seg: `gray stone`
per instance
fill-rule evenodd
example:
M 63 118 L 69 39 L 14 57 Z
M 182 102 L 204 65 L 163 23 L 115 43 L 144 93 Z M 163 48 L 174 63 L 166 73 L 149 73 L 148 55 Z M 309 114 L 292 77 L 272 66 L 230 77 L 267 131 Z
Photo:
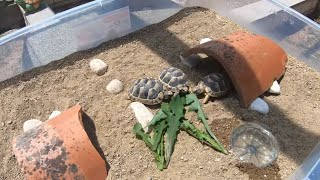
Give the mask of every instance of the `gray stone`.
M 141 125 L 145 132 L 149 132 L 149 130 L 147 126 L 150 121 L 152 120 L 154 115 L 152 113 L 145 105 L 139 102 L 132 102 L 130 105 L 130 106 L 134 113 L 137 120 Z
M 91 60 L 89 65 L 90 65 L 91 70 L 99 76 L 104 75 L 107 70 L 108 67 L 107 64 L 103 61 L 99 59 L 95 59 Z
M 51 119 L 61 114 L 61 112 L 59 111 L 54 111 L 50 114 L 49 119 Z
M 39 120 L 35 119 L 32 119 L 25 121 L 23 125 L 23 131 L 25 132 L 30 130 L 42 124 L 43 122 Z
M 121 92 L 122 92 L 124 87 L 122 82 L 120 80 L 116 79 L 113 80 L 107 85 L 106 90 L 111 93 L 113 94 L 117 94 Z
M 201 39 L 199 43 L 201 44 L 211 41 L 211 39 L 209 38 L 204 38 L 202 39 Z
M 12 121 L 8 120 L 10 121 L 6 121 L 6 124 L 12 124 Z
M 262 99 L 260 98 L 258 98 L 252 102 L 249 108 L 250 109 L 258 112 L 265 115 L 269 112 L 269 107 L 267 103 Z

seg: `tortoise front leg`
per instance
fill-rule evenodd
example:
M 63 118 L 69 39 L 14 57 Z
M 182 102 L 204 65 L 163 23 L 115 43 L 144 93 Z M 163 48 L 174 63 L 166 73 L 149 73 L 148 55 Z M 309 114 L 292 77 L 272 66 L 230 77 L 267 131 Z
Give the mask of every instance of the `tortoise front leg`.
M 203 101 L 204 105 L 205 104 L 209 101 L 210 95 L 206 93 L 205 96 L 205 97 Z

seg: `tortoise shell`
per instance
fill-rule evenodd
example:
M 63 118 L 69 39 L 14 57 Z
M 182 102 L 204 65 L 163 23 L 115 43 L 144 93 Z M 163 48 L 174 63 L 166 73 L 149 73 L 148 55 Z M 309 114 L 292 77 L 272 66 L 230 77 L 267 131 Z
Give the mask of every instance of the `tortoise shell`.
M 153 105 L 161 103 L 164 97 L 164 91 L 163 84 L 156 80 L 151 78 L 143 78 L 135 81 L 129 91 L 129 99 L 133 101 L 137 101 L 147 105 Z
M 172 67 L 165 69 L 161 72 L 161 73 L 159 77 L 160 82 L 163 83 L 164 87 L 168 90 L 175 92 L 184 91 L 188 91 L 188 87 L 189 83 L 185 74 L 180 69 Z
M 202 81 L 200 81 L 199 85 L 202 90 L 203 88 L 205 92 L 212 97 L 219 97 L 225 95 L 229 91 L 230 87 L 230 83 L 228 79 L 223 75 L 219 73 L 212 73 L 205 77 L 204 77 Z

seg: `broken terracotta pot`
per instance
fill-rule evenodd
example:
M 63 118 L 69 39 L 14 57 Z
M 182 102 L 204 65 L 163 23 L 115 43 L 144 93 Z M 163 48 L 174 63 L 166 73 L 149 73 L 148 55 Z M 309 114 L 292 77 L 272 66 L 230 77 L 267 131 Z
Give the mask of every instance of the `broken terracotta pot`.
M 106 163 L 105 162 L 92 144 L 83 127 L 81 105 L 77 105 L 68 109 L 61 114 L 49 120 L 37 127 L 21 134 L 13 140 L 13 151 L 20 166 L 27 180 L 28 179 L 86 179 L 105 180 L 107 173 Z
M 241 106 L 247 107 L 259 96 L 269 89 L 273 82 L 281 77 L 284 73 L 287 60 L 287 56 L 284 50 L 274 42 L 266 37 L 245 32 L 238 32 L 217 40 L 213 40 L 196 46 L 182 53 L 181 56 L 185 58 L 193 54 L 203 53 L 212 57 L 220 63 L 226 71 L 231 79 L 234 86 L 237 92 Z

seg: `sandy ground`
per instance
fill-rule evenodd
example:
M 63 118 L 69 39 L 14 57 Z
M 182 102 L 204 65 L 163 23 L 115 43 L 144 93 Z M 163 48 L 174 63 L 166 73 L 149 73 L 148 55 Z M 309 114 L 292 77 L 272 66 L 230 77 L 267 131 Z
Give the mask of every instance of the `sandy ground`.
M 190 70 L 185 66 L 179 63 L 179 53 L 197 44 L 202 37 L 219 38 L 242 28 L 232 22 L 217 15 L 212 11 L 197 8 L 193 9 L 185 9 L 175 16 L 163 22 L 117 40 L 106 43 L 94 49 L 74 54 L 63 59 L 25 73 L 0 84 L 0 135 L 1 139 L 0 154 L 0 179 L 22 179 L 22 175 L 12 154 L 11 141 L 13 137 L 22 132 L 22 125 L 25 120 L 35 118 L 45 121 L 53 110 L 64 110 L 78 103 L 82 105 L 84 110 L 93 121 L 95 128 L 87 132 L 97 136 L 100 147 L 111 167 L 108 179 L 257 179 L 285 179 L 292 173 L 308 154 L 319 140 L 320 134 L 319 110 L 320 104 L 320 74 L 293 58 L 289 58 L 287 72 L 281 83 L 281 96 L 266 96 L 265 99 L 270 106 L 270 113 L 266 116 L 241 108 L 234 92 L 230 92 L 227 97 L 210 102 L 203 107 L 209 118 L 209 124 L 222 142 L 228 147 L 231 132 L 241 121 L 252 121 L 261 122 L 269 126 L 279 142 L 281 152 L 278 159 L 272 166 L 262 169 L 257 169 L 249 165 L 241 164 L 230 155 L 224 155 L 204 146 L 184 132 L 180 132 L 169 168 L 161 172 L 157 169 L 152 155 L 143 142 L 135 138 L 132 128 L 136 121 L 129 105 L 132 101 L 126 100 L 127 92 L 134 80 L 143 77 L 157 77 L 163 68 L 171 66 L 181 68 L 193 83 L 197 82 L 199 78 L 209 73 L 207 69 L 201 67 L 210 67 L 210 61 L 206 61 L 200 67 L 201 71 Z M 108 63 L 109 67 L 108 71 L 105 75 L 98 77 L 90 71 L 89 61 L 94 58 L 99 58 Z M 106 85 L 114 78 L 122 80 L 125 86 L 125 91 L 117 95 L 109 94 L 105 89 Z M 152 112 L 156 111 L 158 107 L 152 107 Z

